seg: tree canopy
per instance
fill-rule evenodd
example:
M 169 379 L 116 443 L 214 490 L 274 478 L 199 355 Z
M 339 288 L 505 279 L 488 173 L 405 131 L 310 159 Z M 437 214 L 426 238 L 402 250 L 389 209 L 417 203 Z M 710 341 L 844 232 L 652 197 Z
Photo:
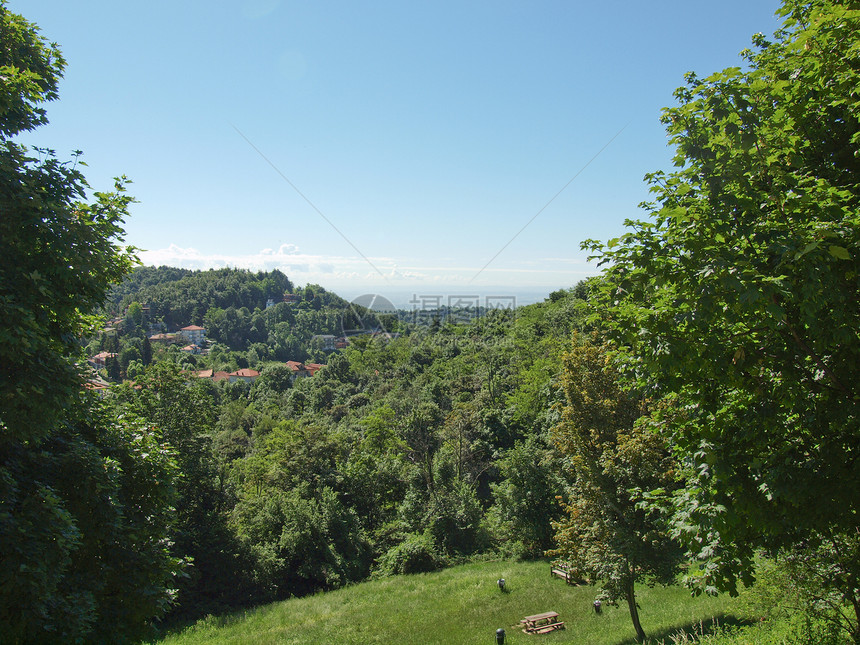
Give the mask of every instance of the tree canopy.
M 665 518 L 644 505 L 646 494 L 657 489 L 670 490 L 676 487 L 676 464 L 663 437 L 641 424 L 647 416 L 648 402 L 639 392 L 623 390 L 616 366 L 608 355 L 608 346 L 597 338 L 584 338 L 577 334 L 569 351 L 564 354 L 561 381 L 565 396 L 560 423 L 553 430 L 553 437 L 571 473 L 568 497 L 564 504 L 566 516 L 555 523 L 557 548 L 551 552 L 563 559 L 576 575 L 602 585 L 600 599 L 615 604 L 621 599 L 627 603 L 637 637 L 643 641 L 646 636 L 639 619 L 635 590 L 635 582 L 670 584 L 675 581 L 682 553 L 670 536 Z
M 79 389 L 77 376 L 66 357 L 78 350 L 77 340 L 87 327 L 87 317 L 80 315 L 102 306 L 106 289 L 130 269 L 134 251 L 120 245 L 123 233 L 121 225 L 131 198 L 124 194 L 125 180 L 117 181 L 114 193 L 95 193 L 93 203 L 82 202 L 87 185 L 76 165 L 60 161 L 46 150 L 37 159 L 10 138 L 46 122 L 44 102 L 55 99 L 65 63 L 56 45 L 45 42 L 35 26 L 0 5 L 0 145 L 0 238 L 3 250 L 0 260 L 0 397 L 4 410 L 0 423 L 13 437 L 41 439 L 52 418 Z
M 630 231 L 609 243 L 585 242 L 606 268 L 602 304 L 596 316 L 607 323 L 627 360 L 629 378 L 659 395 L 675 394 L 684 413 L 665 421 L 677 448 L 689 462 L 690 486 L 676 497 L 676 529 L 702 564 L 693 576 L 703 587 L 734 589 L 738 576 L 748 577 L 755 548 L 779 548 L 813 536 L 827 540 L 857 532 L 860 497 L 860 390 L 860 66 L 860 16 L 855 3 L 836 0 L 786 1 L 780 11 L 786 23 L 771 41 L 757 34 L 754 49 L 743 53 L 747 68 L 730 68 L 703 78 L 689 73 L 686 86 L 677 91 L 678 106 L 664 110 L 663 120 L 676 150 L 674 172 L 648 175 L 656 201 L 647 205 L 651 218 L 627 223 Z M 860 593 L 856 568 L 843 591 L 860 619 Z
M 80 356 L 80 337 L 93 327 L 90 315 L 103 305 L 108 285 L 121 279 L 131 266 L 134 251 L 122 246 L 122 222 L 132 198 L 124 194 L 125 180 L 117 180 L 115 193 L 96 193 L 87 201 L 87 185 L 75 162 L 60 162 L 51 151 L 39 150 L 36 157 L 11 138 L 46 122 L 44 102 L 55 98 L 64 63 L 56 45 L 46 43 L 35 27 L 0 4 L 0 341 L 0 641 L 71 642 L 84 639 L 120 642 L 139 635 L 153 617 L 163 613 L 171 600 L 170 584 L 179 564 L 167 551 L 167 535 L 176 469 L 171 450 L 139 418 L 115 418 L 85 392 L 77 361 Z

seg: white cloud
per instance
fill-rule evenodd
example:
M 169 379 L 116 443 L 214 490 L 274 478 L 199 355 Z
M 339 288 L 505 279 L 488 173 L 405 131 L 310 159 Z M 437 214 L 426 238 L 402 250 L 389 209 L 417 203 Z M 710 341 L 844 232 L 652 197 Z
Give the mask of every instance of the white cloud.
M 146 265 L 166 265 L 194 269 L 229 267 L 242 268 L 252 270 L 265 270 L 280 269 L 299 282 L 314 282 L 323 277 L 347 280 L 354 279 L 367 269 L 367 261 L 361 258 L 310 254 L 303 253 L 295 244 L 282 244 L 278 249 L 266 248 L 254 253 L 240 254 L 204 253 L 192 247 L 182 247 L 171 243 L 167 248 L 139 252 L 140 259 Z M 387 275 L 396 270 L 390 258 L 372 258 L 371 262 Z M 378 279 L 380 274 L 372 272 Z
M 296 284 L 318 283 L 328 288 L 415 287 L 422 285 L 460 285 L 465 288 L 494 285 L 509 285 L 513 287 L 571 286 L 584 277 L 598 273 L 596 268 L 582 257 L 562 258 L 529 258 L 514 265 L 493 264 L 478 273 L 480 266 L 468 266 L 463 263 L 444 265 L 437 260 L 423 267 L 410 258 L 338 256 L 303 253 L 297 245 L 286 243 L 276 249 L 266 248 L 247 254 L 205 253 L 197 249 L 170 244 L 167 248 L 139 252 L 140 260 L 147 265 L 164 265 L 195 269 L 231 267 L 253 270 L 282 270 Z

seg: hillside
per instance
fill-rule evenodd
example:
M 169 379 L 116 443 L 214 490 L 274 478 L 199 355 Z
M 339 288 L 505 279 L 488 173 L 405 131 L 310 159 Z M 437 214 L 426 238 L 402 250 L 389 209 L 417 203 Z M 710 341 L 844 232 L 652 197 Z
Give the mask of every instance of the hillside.
M 540 562 L 485 562 L 454 567 L 440 572 L 393 577 L 365 582 L 327 593 L 272 604 L 244 613 L 208 618 L 159 642 L 165 645 L 195 645 L 201 643 L 271 643 L 305 645 L 357 644 L 426 645 L 451 645 L 495 642 L 496 629 L 506 629 L 506 643 L 586 643 L 590 645 L 618 645 L 632 642 L 632 632 L 626 608 L 605 607 L 599 616 L 591 609 L 596 590 L 591 586 L 570 587 L 558 578 L 550 578 L 548 563 Z M 716 616 L 722 625 L 738 622 L 731 614 L 742 611 L 742 602 L 725 596 L 693 598 L 681 587 L 642 589 L 643 618 L 656 643 L 682 630 L 701 630 L 700 621 L 706 623 Z M 518 623 L 524 616 L 550 610 L 557 611 L 567 628 L 540 637 L 521 633 Z M 509 593 L 501 593 L 496 582 L 505 577 Z

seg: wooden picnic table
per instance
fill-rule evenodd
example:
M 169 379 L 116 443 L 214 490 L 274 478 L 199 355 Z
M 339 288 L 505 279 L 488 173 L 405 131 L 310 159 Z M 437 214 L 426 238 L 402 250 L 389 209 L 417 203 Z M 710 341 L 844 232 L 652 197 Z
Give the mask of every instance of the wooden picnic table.
M 557 612 L 552 611 L 524 617 L 520 622 L 523 626 L 523 631 L 526 633 L 536 634 L 545 633 L 564 628 L 564 622 L 558 620 L 558 616 Z

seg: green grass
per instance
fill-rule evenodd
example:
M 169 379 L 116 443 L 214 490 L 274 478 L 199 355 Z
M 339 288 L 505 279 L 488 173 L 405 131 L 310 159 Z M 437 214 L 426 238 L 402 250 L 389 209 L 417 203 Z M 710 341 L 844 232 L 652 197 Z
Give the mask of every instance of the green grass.
M 549 575 L 549 565 L 544 562 L 488 562 L 465 565 L 430 574 L 395 577 L 365 582 L 332 592 L 272 604 L 232 616 L 207 618 L 161 641 L 166 645 L 209 643 L 268 643 L 314 645 L 389 643 L 394 645 L 461 644 L 495 643 L 495 632 L 499 627 L 506 629 L 508 645 L 544 643 L 567 643 L 619 645 L 634 643 L 634 632 L 626 606 L 605 607 L 599 617 L 591 610 L 596 588 L 585 586 L 575 587 Z M 688 591 L 680 587 L 652 588 L 637 588 L 642 625 L 654 643 L 670 643 L 679 630 L 699 630 L 700 622 L 707 626 L 712 617 L 731 623 L 735 602 L 726 596 L 691 599 Z M 523 616 L 555 610 L 566 624 L 566 629 L 543 635 L 524 635 L 518 623 Z M 508 593 L 501 593 L 495 581 L 503 577 L 507 580 Z

